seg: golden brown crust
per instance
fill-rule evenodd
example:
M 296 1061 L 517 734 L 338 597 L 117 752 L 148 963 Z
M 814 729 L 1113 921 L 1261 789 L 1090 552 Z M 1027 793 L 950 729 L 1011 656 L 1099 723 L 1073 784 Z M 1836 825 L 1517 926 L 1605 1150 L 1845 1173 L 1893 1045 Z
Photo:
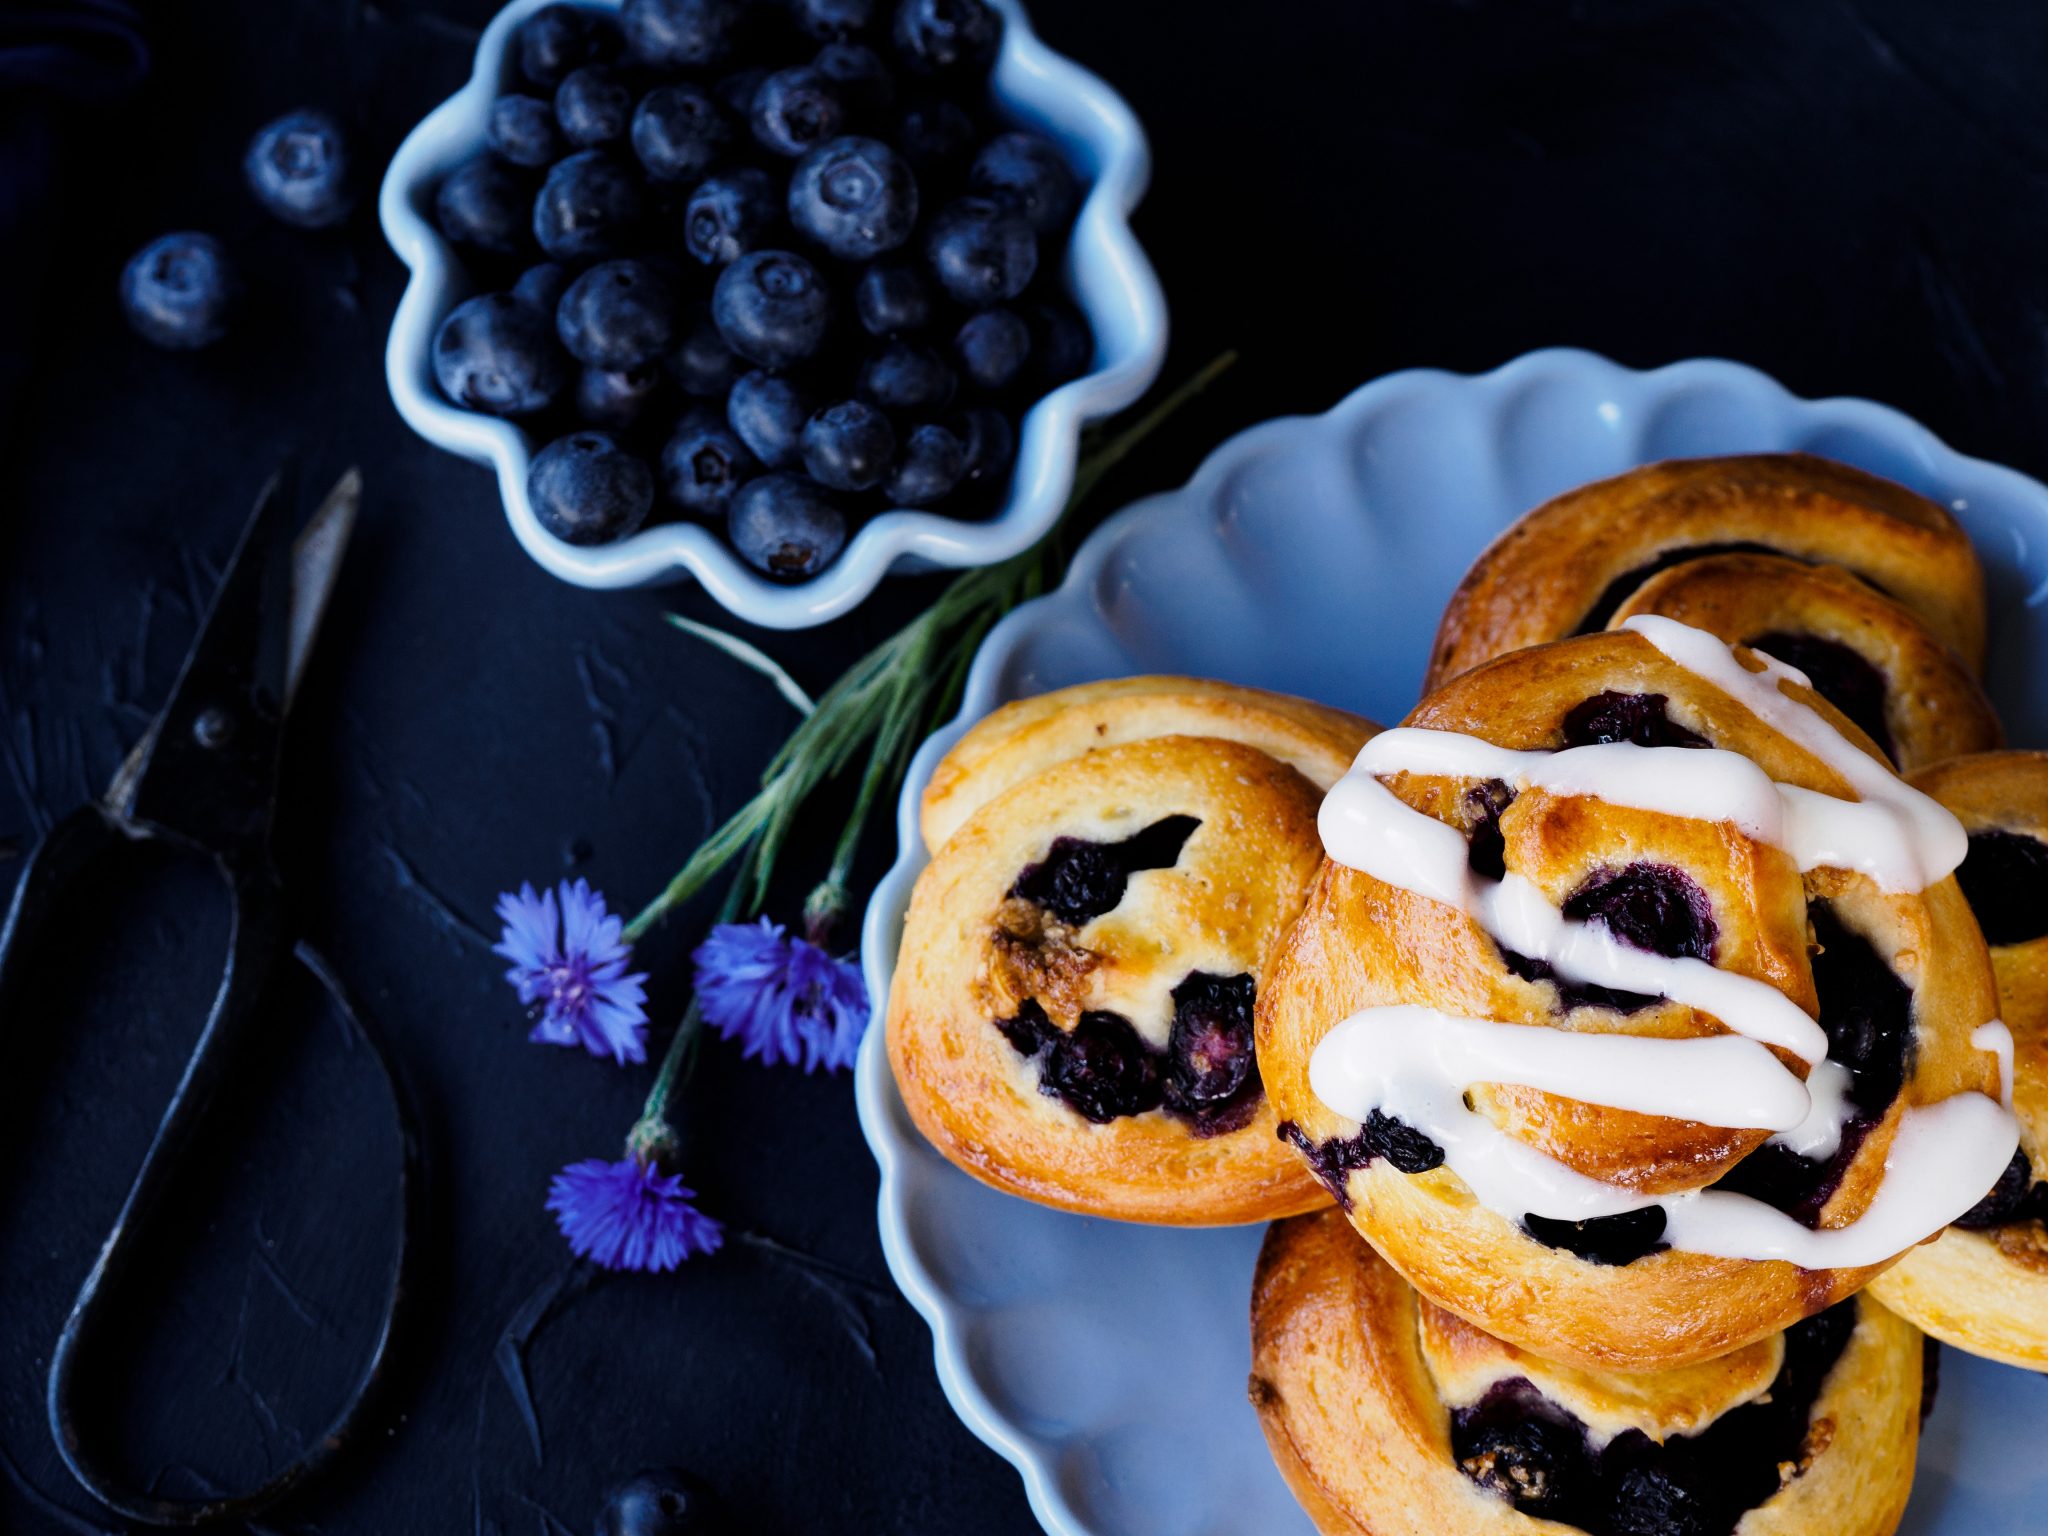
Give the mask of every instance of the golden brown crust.
M 1251 1399 L 1273 1456 L 1289 1486 L 1324 1536 L 1572 1536 L 1577 1528 L 1524 1515 L 1465 1476 L 1452 1459 L 1447 1408 L 1423 1351 L 1418 1296 L 1332 1211 L 1274 1224 L 1261 1252 L 1253 1286 Z M 1887 1536 L 1896 1529 L 1910 1491 L 1918 1433 L 1921 1356 L 1919 1333 L 1871 1301 L 1858 1300 L 1858 1325 L 1813 1405 L 1807 1454 L 1774 1496 L 1745 1513 L 1736 1536 Z
M 1423 1297 L 1419 1301 L 1419 1342 L 1441 1403 L 1452 1409 L 1477 1406 L 1495 1386 L 1518 1379 L 1530 1382 L 1547 1399 L 1573 1413 L 1601 1445 L 1632 1428 L 1659 1444 L 1670 1437 L 1696 1434 L 1730 1411 L 1767 1395 L 1785 1361 L 1784 1335 L 1774 1334 L 1707 1361 L 1652 1372 L 1630 1373 L 1588 1370 L 1555 1362 L 1497 1338 Z
M 1039 1089 L 1040 1068 L 1017 1052 L 996 1026 L 1030 997 L 1058 1029 L 1071 1030 L 1082 1011 L 1102 1010 L 1127 1018 L 1155 1052 L 1168 1045 L 1173 988 L 1192 973 L 1264 979 L 1269 954 L 1297 913 L 1321 852 L 1314 820 L 1320 792 L 1294 768 L 1248 745 L 1210 738 L 1167 735 L 1069 757 L 995 795 L 948 837 L 913 892 L 886 1020 L 891 1065 L 914 1121 L 943 1154 L 982 1181 L 1047 1205 L 1120 1219 L 1184 1225 L 1236 1224 L 1315 1207 L 1329 1198 L 1276 1135 L 1276 1116 L 1264 1096 L 1243 1128 L 1204 1138 L 1161 1109 L 1094 1124 Z M 1063 836 L 1111 843 L 1177 815 L 1199 819 L 1172 866 L 1132 874 L 1119 905 L 1073 929 L 1009 894 L 1019 876 Z
M 1765 981 L 1815 1015 L 1806 903 L 1825 897 L 1843 923 L 1866 938 L 1912 991 L 1917 1044 L 1904 1091 L 1858 1148 L 1820 1223 L 1845 1226 L 1868 1206 L 1903 1108 L 1997 1085 L 1995 1061 L 1968 1037 L 1995 1009 L 1991 968 L 1960 892 L 1951 878 L 1918 895 L 1886 894 L 1861 877 L 1822 868 L 1803 879 L 1789 855 L 1721 826 L 1525 790 L 1500 818 L 1509 866 L 1558 901 L 1592 871 L 1642 860 L 1676 865 L 1707 893 L 1718 929 L 1715 965 Z M 1479 1202 L 1448 1167 L 1408 1176 L 1381 1160 L 1348 1176 L 1353 1222 L 1406 1278 L 1432 1298 L 1492 1333 L 1560 1361 L 1600 1369 L 1656 1369 L 1709 1358 L 1775 1332 L 1857 1290 L 1884 1266 L 1824 1271 L 1666 1251 L 1607 1267 L 1543 1245 Z M 1359 1131 L 1316 1098 L 1307 1078 L 1314 1047 L 1339 1022 L 1366 1006 L 1406 1003 L 1528 1026 L 1687 1037 L 1722 1032 L 1712 1017 L 1667 1001 L 1626 1016 L 1600 1007 L 1557 1012 L 1553 983 L 1524 981 L 1509 971 L 1494 940 L 1465 914 L 1327 860 L 1258 1000 L 1258 1051 L 1267 1089 L 1280 1113 L 1317 1143 Z M 1620 631 L 1516 653 L 1459 677 L 1422 703 L 1406 722 L 1524 749 L 1555 746 L 1569 708 L 1604 691 L 1664 695 L 1672 721 L 1753 760 L 1776 781 L 1854 799 L 1839 774 L 1633 633 Z M 1508 1132 L 1587 1174 L 1652 1192 L 1704 1186 L 1729 1169 L 1764 1137 L 1608 1109 L 1522 1088 L 1478 1085 L 1471 1103 Z M 1406 774 L 1386 782 L 1409 805 L 1459 825 L 1468 783 Z M 1876 751 L 1823 700 L 1794 688 L 1847 735 Z
M 1969 1352 L 2033 1370 L 2048 1372 L 2048 1235 L 2036 1221 L 1984 1232 L 1951 1228 L 1935 1242 L 1915 1250 L 1880 1279 L 1879 1297 L 1935 1337 Z M 1991 947 L 2003 1019 L 2014 1035 L 2014 1106 L 2020 1122 L 2020 1141 L 2038 1180 L 2048 1173 L 2048 935 L 2025 942 Z M 2002 829 L 2048 841 L 2048 753 L 2011 751 L 1954 759 L 1913 776 L 1913 783 L 1949 807 L 1972 833 Z
M 1202 736 L 1244 742 L 1294 767 L 1322 790 L 1337 780 L 1377 728 L 1359 716 L 1298 698 L 1204 679 L 1154 675 L 1085 684 L 1013 701 L 992 712 L 968 731 L 937 766 L 921 802 L 920 825 L 927 848 L 935 852 L 978 807 L 1010 787 L 1056 763 L 1095 749 L 1166 735 Z
M 1440 625 L 1424 692 L 1489 659 L 1605 623 L 1598 607 L 1614 583 L 1675 551 L 1702 546 L 1759 545 L 1796 558 L 1852 570 L 1913 611 L 1974 670 L 1982 667 L 1985 636 L 1983 578 L 1970 541 L 1946 509 L 1902 486 L 1828 460 L 1799 453 L 1667 460 L 1568 492 L 1525 515 L 1481 553 L 1453 596 Z
M 1835 643 L 1862 657 L 1885 682 L 1884 717 L 1896 766 L 1905 774 L 1953 755 L 1988 751 L 2003 745 L 2002 727 L 1973 670 L 1911 611 L 1845 570 L 1771 555 L 1731 554 L 1689 561 L 1649 579 L 1618 609 L 1610 628 L 1640 614 L 1660 615 L 1712 633 L 1732 644 L 1745 644 L 1769 634 L 1787 632 Z

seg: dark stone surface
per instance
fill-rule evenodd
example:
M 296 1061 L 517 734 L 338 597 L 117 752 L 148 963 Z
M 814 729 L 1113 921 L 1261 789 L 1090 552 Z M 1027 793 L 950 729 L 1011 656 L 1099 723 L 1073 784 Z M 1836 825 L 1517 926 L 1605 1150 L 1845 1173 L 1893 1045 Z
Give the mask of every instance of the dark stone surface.
M 216 0 L 155 8 L 155 77 L 128 109 L 98 108 L 65 127 L 67 195 L 4 236 L 9 362 L 32 359 L 8 416 L 0 549 L 0 844 L 19 850 L 49 815 L 100 789 L 165 689 L 233 532 L 284 447 L 303 450 L 309 485 L 361 463 L 366 516 L 299 712 L 280 853 L 304 923 L 397 1044 L 426 1116 L 433 1183 L 425 1285 L 388 1410 L 352 1460 L 271 1524 L 277 1531 L 588 1531 L 602 1487 L 634 1466 L 674 1462 L 701 1470 L 765 1533 L 1033 1530 L 1016 1478 L 956 1424 L 936 1388 L 925 1327 L 889 1287 L 873 1227 L 874 1177 L 844 1081 L 760 1069 L 709 1049 L 686 1116 L 690 1179 L 736 1233 L 729 1251 L 670 1280 L 612 1280 L 568 1299 L 527 1352 L 546 1456 L 538 1459 L 492 1356 L 507 1318 L 562 1268 L 540 1195 L 555 1166 L 615 1150 L 646 1078 L 530 1045 L 481 939 L 498 888 L 575 869 L 632 904 L 744 793 L 790 721 L 758 679 L 664 629 L 663 608 L 720 617 L 697 593 L 589 595 L 552 582 L 515 549 L 485 474 L 412 438 L 383 395 L 380 351 L 401 278 L 365 206 L 338 232 L 303 234 L 267 221 L 238 184 L 240 150 L 262 120 L 300 104 L 336 110 L 368 167 L 461 78 L 488 0 Z M 1894 0 L 1795 7 L 1686 0 L 1395 0 L 1349 5 L 1190 3 L 1163 29 L 1155 7 L 1039 0 L 1042 32 L 1124 89 L 1152 130 L 1158 171 L 1140 223 L 1175 302 L 1175 372 L 1233 344 L 1246 352 L 1237 376 L 1117 489 L 1123 496 L 1175 480 L 1225 431 L 1275 413 L 1317 409 L 1392 366 L 1488 367 L 1536 344 L 1579 342 L 1640 366 L 1710 352 L 1761 365 L 1799 393 L 1862 393 L 1903 407 L 1959 446 L 2040 473 L 2047 301 L 2041 263 L 2048 142 L 2036 89 L 2048 13 L 2011 4 L 1964 12 Z M 238 1476 L 288 1453 L 347 1371 L 382 1226 L 368 1089 L 312 1007 L 281 1025 L 229 1146 L 193 1171 L 204 1196 L 135 1316 L 164 1323 L 107 1413 L 169 1489 Z M 49 1450 L 39 1403 L 47 1349 L 194 1029 L 163 968 L 206 974 L 210 913 L 173 871 L 88 912 L 53 965 L 91 977 L 74 1015 L 0 1025 L 0 1530 L 73 1531 L 46 1502 L 84 1510 Z M 113 297 L 120 262 L 151 234 L 209 227 L 242 254 L 254 307 L 236 338 L 199 357 L 153 353 L 122 330 Z M 853 619 L 769 645 L 814 687 L 928 596 L 929 583 L 895 583 Z M 679 953 L 703 913 L 652 946 L 658 1017 L 673 1016 Z M 140 937 L 141 958 L 109 976 L 112 940 Z

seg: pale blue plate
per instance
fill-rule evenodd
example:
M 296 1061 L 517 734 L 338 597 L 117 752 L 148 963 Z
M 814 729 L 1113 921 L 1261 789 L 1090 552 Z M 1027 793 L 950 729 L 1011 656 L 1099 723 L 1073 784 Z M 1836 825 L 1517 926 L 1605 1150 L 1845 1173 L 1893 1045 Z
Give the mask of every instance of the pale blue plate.
M 1524 510 L 1569 487 L 1662 457 L 1802 448 L 1898 479 L 1955 509 L 1990 570 L 1993 605 L 1991 688 L 2016 745 L 2048 741 L 2048 489 L 2010 470 L 1960 455 L 1895 410 L 1858 400 L 1803 401 L 1748 367 L 1704 360 L 1638 373 L 1584 352 L 1546 350 L 1479 377 L 1408 371 L 1365 386 L 1325 416 L 1271 421 L 1225 443 L 1186 487 L 1130 507 L 1089 538 L 1060 589 L 1018 610 L 990 634 L 973 667 L 961 716 L 917 756 L 899 810 L 900 857 L 867 911 L 862 944 L 871 996 L 885 998 L 910 887 L 925 860 L 916 835 L 916 800 L 935 762 L 966 726 L 1003 701 L 1077 682 L 1140 672 L 1186 672 L 1300 693 L 1392 722 L 1412 706 L 1442 604 L 1479 548 Z M 1314 1536 L 1271 1464 L 1244 1390 L 1249 1364 L 1247 1304 L 1259 1229 L 1171 1232 L 1061 1215 L 988 1190 L 943 1161 L 915 1132 L 894 1088 L 877 1028 L 858 1063 L 858 1110 L 881 1171 L 880 1228 L 891 1273 L 934 1330 L 939 1380 L 966 1425 L 1019 1469 L 1038 1519 L 1055 1536 Z M 1948 1352 L 1905 1531 L 1913 1536 L 2014 1536 L 2041 1531 L 2048 1502 L 2048 1380 Z

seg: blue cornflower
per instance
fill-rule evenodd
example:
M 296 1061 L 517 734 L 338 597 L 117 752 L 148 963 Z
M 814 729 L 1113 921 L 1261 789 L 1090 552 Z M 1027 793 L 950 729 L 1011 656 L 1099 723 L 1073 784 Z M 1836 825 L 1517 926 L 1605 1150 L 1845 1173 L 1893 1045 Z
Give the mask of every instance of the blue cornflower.
M 741 1041 L 744 1057 L 769 1064 L 801 1062 L 808 1073 L 821 1065 L 832 1071 L 852 1066 L 869 1018 L 869 1002 L 859 970 L 849 959 L 835 958 L 809 940 L 788 935 L 782 926 L 763 918 L 754 924 L 718 924 L 694 953 L 696 996 L 704 1018 L 726 1038 Z
M 664 1174 L 657 1164 L 631 1156 L 616 1162 L 593 1158 L 566 1166 L 552 1180 L 546 1204 L 573 1253 L 610 1270 L 671 1271 L 692 1255 L 715 1252 L 723 1243 L 723 1224 L 694 1208 L 694 1192 L 683 1184 L 680 1175 Z
M 609 913 L 603 896 L 581 879 L 537 896 L 530 883 L 500 897 L 495 911 L 505 926 L 494 952 L 513 963 L 504 975 L 536 1017 L 530 1040 L 569 1046 L 580 1045 L 592 1054 L 624 1063 L 645 1061 L 645 973 L 627 974 L 632 948 L 622 939 L 622 919 Z

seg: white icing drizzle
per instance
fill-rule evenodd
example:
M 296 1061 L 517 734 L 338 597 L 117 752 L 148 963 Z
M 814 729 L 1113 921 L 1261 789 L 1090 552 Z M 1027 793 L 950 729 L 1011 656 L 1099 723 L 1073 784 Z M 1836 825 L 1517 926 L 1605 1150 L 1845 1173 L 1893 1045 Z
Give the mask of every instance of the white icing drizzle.
M 1642 637 L 1678 666 L 1727 693 L 1765 724 L 1834 770 L 1860 797 L 1852 802 L 1792 786 L 1778 786 L 1786 802 L 1788 840 L 1782 845 L 1799 857 L 1801 872 L 1820 867 L 1858 870 L 1888 891 L 1919 892 L 1954 871 L 1968 853 L 1967 835 L 1957 818 L 1932 798 L 1906 784 L 1885 765 L 1851 743 L 1810 706 L 1781 692 L 1781 681 L 1812 687 L 1804 673 L 1760 652 L 1753 652 L 1764 668 L 1751 673 L 1727 645 L 1712 634 L 1657 615 L 1637 615 L 1622 626 Z
M 1323 802 L 1318 823 L 1328 856 L 1397 887 L 1459 909 L 1504 946 L 1547 963 L 1565 980 L 1669 998 L 1712 1016 L 1735 1033 L 1689 1040 L 1588 1033 L 1464 1018 L 1409 1004 L 1369 1008 L 1337 1024 L 1310 1060 L 1311 1089 L 1330 1109 L 1361 1122 L 1376 1109 L 1428 1135 L 1481 1202 L 1514 1221 L 1528 1213 L 1573 1222 L 1661 1205 L 1670 1247 L 1732 1259 L 1785 1259 L 1813 1269 L 1877 1263 L 1912 1246 L 1969 1209 L 2005 1168 L 2018 1136 L 2011 1108 L 2011 1033 L 1994 1020 L 1973 1032 L 1972 1045 L 2000 1056 L 2002 1103 L 1975 1092 L 1902 1111 L 1880 1185 L 1864 1215 L 1845 1227 L 1815 1231 L 1756 1199 L 1709 1189 L 1650 1197 L 1589 1177 L 1511 1137 L 1464 1103 L 1466 1090 L 1478 1082 L 1511 1083 L 1598 1105 L 1725 1127 L 1771 1130 L 1773 1141 L 1811 1159 L 1834 1156 L 1850 1115 L 1848 1070 L 1826 1058 L 1826 1033 L 1775 986 L 1698 961 L 1629 949 L 1600 925 L 1567 920 L 1529 880 L 1512 872 L 1496 883 L 1473 874 L 1465 834 L 1400 801 L 1377 776 L 1402 772 L 1486 779 L 1692 819 L 1721 821 L 1794 857 L 1802 872 L 1821 867 L 1857 870 L 1888 891 L 1918 891 L 1949 874 L 1968 851 L 1965 832 L 1949 811 L 1903 783 L 1778 685 L 1805 677 L 1767 656 L 1753 673 L 1714 635 L 1648 615 L 1626 624 L 1680 667 L 1709 682 L 1841 776 L 1859 798 L 1850 801 L 1771 781 L 1750 759 L 1725 750 L 1598 745 L 1553 752 L 1518 752 L 1455 733 L 1399 728 L 1374 738 Z M 1804 1083 L 1765 1047 L 1783 1047 L 1811 1067 Z
M 1512 872 L 1499 882 L 1484 880 L 1470 872 L 1465 834 L 1404 803 L 1367 770 L 1355 767 L 1327 795 L 1319 812 L 1319 831 L 1329 857 L 1387 883 L 1460 909 L 1509 949 L 1546 962 L 1570 980 L 1672 999 L 1707 1013 L 1749 1039 L 1786 1049 L 1811 1064 L 1825 1055 L 1826 1034 L 1797 1004 L 1768 983 L 1694 959 L 1668 957 L 1620 944 L 1603 925 L 1566 919 L 1529 880 Z M 1644 757 L 1709 755 L 1689 750 L 1625 747 L 1618 750 Z M 1603 746 L 1574 749 L 1555 756 L 1614 750 Z M 1409 730 L 1411 736 L 1444 734 Z
M 1798 1124 L 1769 1138 L 1772 1143 L 1783 1146 L 1800 1156 L 1817 1160 L 1831 1159 L 1839 1150 L 1844 1129 L 1855 1108 L 1847 1097 L 1851 1079 L 1848 1069 L 1839 1062 L 1824 1059 L 1812 1068 L 1804 1085 L 1812 1103 L 1807 1116 Z
M 1999 1065 L 2002 1103 L 2009 1111 L 2013 1106 L 2014 1064 L 2015 1042 L 2010 1028 L 2001 1020 L 1992 1020 L 1976 1028 L 1971 1035 L 1972 1047 L 1995 1055 Z
M 1341 1022 L 1311 1059 L 1311 1087 L 1327 1103 L 1385 1104 L 1401 1080 L 1424 1076 L 1462 1093 L 1477 1082 L 1517 1085 L 1600 1105 L 1720 1127 L 1760 1127 L 1787 1132 L 1802 1125 L 1809 1112 L 1809 1093 L 1763 1046 L 1737 1035 L 1676 1039 L 1564 1031 L 1541 1025 L 1509 1024 L 1468 1018 L 1417 1005 L 1391 1005 L 1364 1010 Z

